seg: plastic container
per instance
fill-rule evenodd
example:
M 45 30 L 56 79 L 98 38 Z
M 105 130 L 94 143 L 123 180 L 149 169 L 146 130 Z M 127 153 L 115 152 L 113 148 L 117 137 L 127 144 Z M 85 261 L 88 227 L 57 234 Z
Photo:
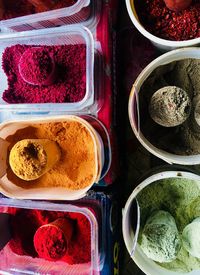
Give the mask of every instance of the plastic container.
M 0 252 L 1 257 L 0 266 L 0 274 L 34 274 L 41 275 L 47 274 L 51 275 L 56 274 L 97 275 L 101 273 L 99 271 L 104 264 L 104 258 L 105 248 L 101 240 L 103 233 L 105 220 L 103 219 L 105 210 L 102 206 L 102 213 L 100 209 L 102 202 L 101 200 L 95 202 L 93 199 L 88 198 L 88 203 L 80 202 L 77 204 L 58 204 L 47 202 L 22 201 L 6 199 L 7 198 L 1 198 L 0 203 L 0 212 L 9 212 L 11 206 L 18 209 L 32 209 L 61 212 L 76 213 L 83 214 L 89 221 L 91 229 L 91 262 L 85 263 L 70 265 L 62 261 L 58 261 L 54 262 L 39 258 L 34 258 L 30 256 L 18 255 L 11 250 L 8 243 Z M 7 228 L 7 232 L 11 226 L 6 220 L 1 220 L 1 228 Z
M 129 15 L 132 22 L 139 32 L 152 42 L 155 46 L 161 50 L 168 51 L 178 48 L 185 47 L 194 46 L 198 46 L 196 45 L 200 44 L 200 37 L 198 38 L 193 39 L 184 41 L 176 41 L 168 40 L 157 37 L 149 32 L 143 27 L 139 21 L 134 5 L 134 0 L 126 0 L 126 4 L 128 12 Z
M 125 243 L 127 249 L 130 255 L 132 249 L 132 245 L 133 241 L 134 233 L 133 229 L 131 225 L 131 206 L 134 199 L 138 194 L 142 190 L 147 186 L 152 183 L 159 180 L 169 178 L 178 178 L 189 179 L 194 180 L 199 182 L 199 189 L 200 187 L 200 176 L 196 175 L 192 173 L 179 171 L 165 171 L 160 173 L 152 175 L 143 181 L 135 188 L 130 196 L 127 201 L 124 209 L 123 210 L 123 219 L 122 224 L 123 236 Z M 139 245 L 137 245 L 135 252 L 132 258 L 134 261 L 143 272 L 148 275 L 153 275 L 157 274 L 162 275 L 182 275 L 186 274 L 191 275 L 199 275 L 200 270 L 193 271 L 188 273 L 185 273 L 170 271 L 160 266 L 146 256 L 143 252 Z
M 101 1 L 95 0 L 79 0 L 73 5 L 65 8 L 38 13 L 5 20 L 0 21 L 0 27 L 3 32 L 14 31 L 18 32 L 31 30 L 38 29 L 48 28 L 61 26 L 70 24 L 81 23 L 91 29 L 96 25 L 99 19 L 100 15 Z
M 200 59 L 200 49 L 196 47 L 197 48 L 187 48 L 175 50 L 168 53 L 164 54 L 157 58 L 148 65 L 140 74 L 137 78 L 133 85 L 130 95 L 128 108 L 129 116 L 130 123 L 134 133 L 142 145 L 151 153 L 160 158 L 168 163 L 172 164 L 173 163 L 185 165 L 191 165 L 200 164 L 200 154 L 196 155 L 192 155 L 186 156 L 178 155 L 166 152 L 166 151 L 159 149 L 153 145 L 145 138 L 140 130 L 140 121 L 139 116 L 143 114 L 139 114 L 139 107 L 138 109 L 139 103 L 138 94 L 143 83 L 148 77 L 158 66 L 170 63 L 177 60 L 181 60 L 187 58 L 193 58 Z
M 25 120 L 11 121 L 0 124 L 0 136 L 3 140 L 9 135 L 16 132 L 16 130 L 24 128 L 31 124 L 35 124 L 51 122 L 57 122 L 69 120 L 73 120 L 78 121 L 84 125 L 90 132 L 93 138 L 96 149 L 96 156 L 98 173 L 97 173 L 95 182 L 98 182 L 103 177 L 104 177 L 109 169 L 111 160 L 109 158 L 111 154 L 110 149 L 110 141 L 106 139 L 108 139 L 107 132 L 103 133 L 102 137 L 100 136 L 103 131 L 101 129 L 101 133 L 96 131 L 94 127 L 92 127 L 90 122 L 88 122 L 83 118 L 76 116 L 59 116 L 55 117 L 46 117 Z M 3 194 L 9 197 L 21 199 L 35 199 L 58 200 L 72 200 L 79 199 L 85 196 L 87 192 L 92 186 L 95 183 L 93 182 L 88 186 L 82 189 L 78 190 L 69 190 L 63 187 L 51 188 L 36 188 L 26 189 L 16 185 L 9 181 L 6 174 L 7 162 L 6 164 L 7 155 L 7 143 L 0 142 L 1 151 L 6 153 L 6 154 L 2 156 L 0 160 L 1 164 L 0 167 L 2 167 L 0 170 L 1 174 L 0 185 L 0 189 Z M 109 149 L 109 155 L 105 150 L 103 140 L 107 141 L 108 151 Z M 96 127 L 102 128 L 103 125 L 95 119 L 95 123 Z M 88 117 L 88 120 L 91 121 L 93 117 Z
M 63 111 L 68 112 L 88 110 L 94 103 L 94 44 L 93 37 L 90 31 L 86 28 L 79 25 L 70 26 L 33 31 L 19 33 L 7 34 L 0 36 L 0 64 L 2 64 L 2 55 L 6 47 L 9 47 L 17 44 L 36 45 L 45 45 L 49 46 L 58 45 L 69 45 L 86 44 L 86 93 L 84 97 L 81 101 L 73 103 L 50 103 L 28 104 L 23 103 L 15 104 L 8 104 L 2 99 L 2 95 L 4 91 L 7 87 L 7 77 L 4 72 L 1 65 L 0 68 L 1 88 L 0 89 L 0 110 L 9 110 L 22 112 L 41 111 L 57 111 L 55 112 Z

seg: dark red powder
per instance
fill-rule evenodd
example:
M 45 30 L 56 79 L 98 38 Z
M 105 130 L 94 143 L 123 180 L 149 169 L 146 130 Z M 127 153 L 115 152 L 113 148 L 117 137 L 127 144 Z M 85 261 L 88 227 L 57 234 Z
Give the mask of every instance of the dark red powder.
M 54 61 L 51 57 L 47 51 L 40 47 L 36 47 L 34 48 L 30 48 L 26 50 L 23 54 L 20 59 L 18 68 L 21 76 L 25 82 L 26 82 L 33 85 L 46 85 L 52 82 L 54 70 Z
M 38 228 L 43 225 L 50 223 L 54 221 L 58 218 L 68 218 L 72 220 L 74 224 L 74 230 L 72 238 L 68 245 L 66 255 L 59 260 L 72 264 L 85 263 L 91 261 L 91 229 L 89 220 L 82 214 L 78 213 L 67 213 L 51 211 L 33 210 L 20 209 L 16 209 L 15 214 L 12 210 L 11 226 L 12 236 L 11 242 L 10 240 L 9 245 L 13 252 L 19 255 L 28 255 L 34 257 L 38 257 L 36 252 L 34 248 L 33 239 L 35 233 Z
M 138 0 L 140 1 L 135 1 L 135 5 L 138 16 L 141 23 L 148 31 L 158 37 L 163 38 L 169 40 L 179 41 L 188 40 L 200 37 L 200 4 L 199 0 L 193 0 L 191 5 L 187 9 L 177 12 L 169 10 L 166 6 L 164 0 Z
M 86 91 L 86 46 L 82 44 L 77 45 L 46 46 L 39 46 L 45 51 L 54 58 L 56 69 L 56 77 L 54 83 L 48 86 L 36 86 L 26 83 L 22 78 L 19 72 L 19 68 L 18 67 L 20 59 L 23 53 L 34 46 L 26 45 L 17 45 L 6 48 L 3 54 L 3 58 L 2 67 L 7 76 L 8 82 L 8 89 L 3 92 L 3 100 L 9 103 L 53 103 L 74 102 L 78 102 L 84 98 Z
M 17 17 L 26 15 L 33 14 L 50 10 L 68 7 L 73 5 L 78 1 L 76 0 L 50 0 L 44 0 L 45 7 L 37 6 L 34 5 L 30 3 L 26 0 L 19 0 L 15 1 L 11 0 L 3 0 L 3 2 L 4 12 L 2 17 L 0 20 L 5 19 L 9 19 Z

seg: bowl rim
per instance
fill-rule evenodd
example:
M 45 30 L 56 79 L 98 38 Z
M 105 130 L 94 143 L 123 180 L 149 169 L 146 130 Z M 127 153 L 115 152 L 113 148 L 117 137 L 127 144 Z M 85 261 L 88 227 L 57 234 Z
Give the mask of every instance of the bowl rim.
M 142 131 L 138 132 L 136 128 L 135 121 L 135 116 L 133 110 L 133 106 L 135 102 L 135 94 L 139 93 L 140 88 L 142 84 L 155 69 L 159 66 L 161 66 L 177 60 L 182 60 L 186 58 L 198 58 L 197 54 L 199 54 L 199 60 L 200 58 L 200 47 L 191 47 L 187 48 L 176 49 L 161 55 L 148 64 L 141 72 L 138 76 L 133 84 L 131 91 L 129 96 L 128 109 L 129 120 L 133 131 L 136 137 L 143 146 L 151 153 L 161 159 L 170 164 L 177 163 L 175 164 L 190 165 L 200 164 L 200 154 L 192 155 L 179 155 L 173 154 L 158 148 L 155 146 L 143 136 Z
M 132 7 L 133 3 L 134 0 L 126 0 L 126 5 L 129 16 L 131 20 L 134 25 L 142 35 L 143 35 L 154 43 L 164 46 L 171 47 L 181 47 L 192 46 L 197 44 L 200 43 L 200 37 L 192 39 L 181 41 L 168 40 L 166 39 L 160 38 L 152 34 L 145 29 L 140 23 L 134 14 Z

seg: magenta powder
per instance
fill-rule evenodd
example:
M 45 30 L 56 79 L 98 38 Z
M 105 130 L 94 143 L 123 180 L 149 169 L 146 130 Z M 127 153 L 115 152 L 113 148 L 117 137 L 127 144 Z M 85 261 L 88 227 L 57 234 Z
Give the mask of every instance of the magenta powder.
M 6 48 L 3 54 L 3 59 L 2 66 L 8 80 L 8 89 L 3 92 L 3 100 L 9 103 L 53 103 L 74 102 L 78 102 L 84 98 L 86 91 L 86 46 L 82 44 L 78 45 L 45 46 L 37 46 L 42 48 L 46 52 L 54 58 L 56 74 L 54 84 L 46 86 L 37 86 L 26 83 L 22 78 L 19 72 L 19 62 L 22 55 L 25 51 L 35 46 L 27 45 L 17 45 Z

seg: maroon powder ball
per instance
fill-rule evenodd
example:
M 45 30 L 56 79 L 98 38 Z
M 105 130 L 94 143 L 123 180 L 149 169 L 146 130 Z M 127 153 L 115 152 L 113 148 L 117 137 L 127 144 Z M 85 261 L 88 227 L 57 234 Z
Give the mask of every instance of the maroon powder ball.
M 28 83 L 32 85 L 50 85 L 52 84 L 54 80 L 55 68 L 55 63 L 53 57 L 51 57 L 47 50 L 46 50 L 41 47 L 34 47 L 27 49 L 22 55 L 20 59 L 18 69 L 19 67 L 19 72 L 23 80 Z

